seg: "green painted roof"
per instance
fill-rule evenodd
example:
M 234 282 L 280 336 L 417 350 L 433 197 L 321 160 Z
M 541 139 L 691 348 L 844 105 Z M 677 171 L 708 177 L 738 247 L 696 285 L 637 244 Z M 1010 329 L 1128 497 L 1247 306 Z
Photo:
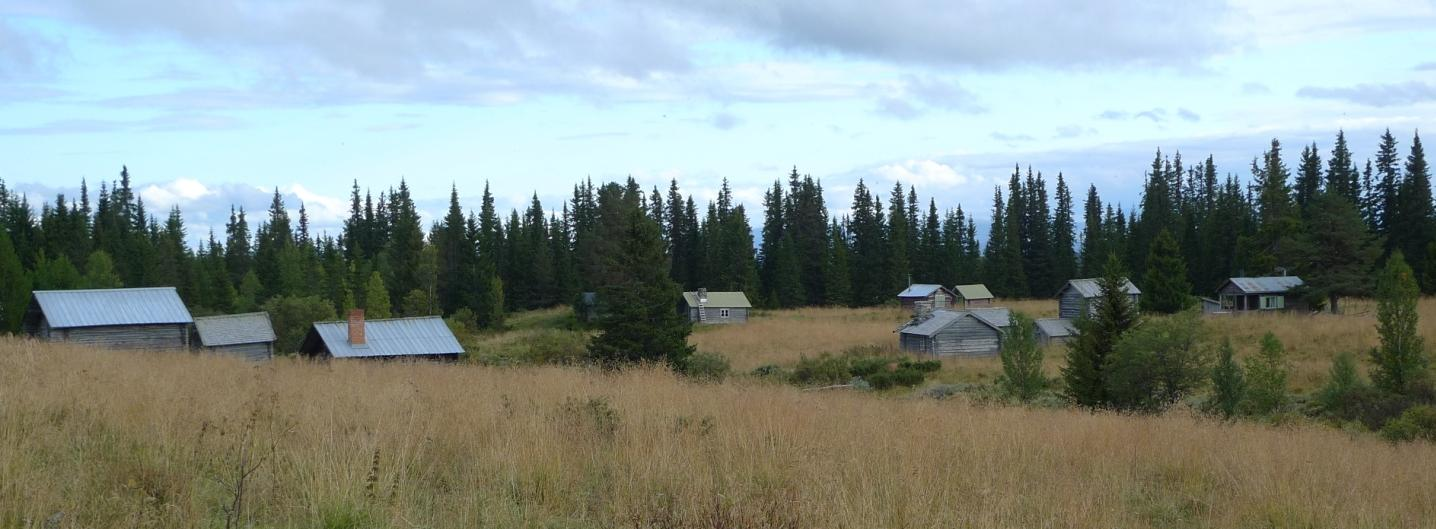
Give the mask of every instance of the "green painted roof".
M 743 292 L 715 292 L 711 291 L 707 293 L 707 302 L 703 305 L 707 307 L 728 308 L 751 308 L 751 304 L 746 296 Z M 698 307 L 698 302 L 697 292 L 684 292 L 683 295 L 686 304 L 691 307 Z
M 962 299 L 970 300 L 979 299 L 990 299 L 995 298 L 984 284 L 970 284 L 968 285 L 958 285 L 953 288 Z

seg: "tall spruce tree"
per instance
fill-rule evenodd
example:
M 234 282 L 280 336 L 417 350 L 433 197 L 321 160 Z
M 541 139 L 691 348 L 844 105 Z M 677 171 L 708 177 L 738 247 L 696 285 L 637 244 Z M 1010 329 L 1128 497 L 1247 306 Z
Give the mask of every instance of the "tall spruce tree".
M 30 297 L 30 280 L 27 275 L 10 237 L 6 230 L 0 228 L 0 331 L 13 333 L 20 332 L 24 314 Z
M 1062 376 L 1066 387 L 1065 393 L 1072 402 L 1084 407 L 1097 408 L 1108 406 L 1111 402 L 1107 389 L 1106 360 L 1123 336 L 1138 323 L 1138 315 L 1125 290 L 1126 277 L 1120 261 L 1115 254 L 1109 254 L 1103 273 L 1098 282 L 1101 293 L 1088 303 L 1094 303 L 1095 307 L 1090 315 L 1085 311 L 1075 324 L 1079 335 L 1067 344 L 1066 365 L 1062 370 Z
M 1321 191 L 1322 176 L 1322 162 L 1319 151 L 1315 143 L 1303 147 L 1294 188 L 1294 196 L 1296 204 L 1304 213 L 1310 201 Z
M 1302 248 L 1305 257 L 1300 260 L 1300 269 L 1308 287 L 1317 295 L 1326 297 L 1331 312 L 1340 313 L 1340 298 L 1370 294 L 1371 288 L 1371 270 L 1380 253 L 1380 246 L 1371 235 L 1356 209 L 1344 196 L 1329 191 L 1318 195 L 1308 204 L 1306 226 Z
M 1361 185 L 1359 173 L 1344 135 L 1344 131 L 1338 131 L 1331 157 L 1327 162 L 1326 180 L 1325 184 L 1327 192 L 1344 198 L 1355 205 L 1359 205 L 1361 200 Z
M 1075 235 L 1073 201 L 1070 191 L 1064 179 L 1063 174 L 1058 172 L 1056 188 L 1056 209 L 1052 224 L 1052 268 L 1049 290 L 1053 291 L 1068 279 L 1075 278 L 1078 271 L 1077 257 L 1075 251 Z
M 1375 162 L 1375 177 L 1372 209 L 1377 233 L 1387 237 L 1386 246 L 1388 253 L 1400 243 L 1400 238 L 1390 236 L 1396 229 L 1401 217 L 1399 195 L 1402 184 L 1401 180 L 1397 142 L 1388 128 L 1381 137 Z
M 644 361 L 662 361 L 676 369 L 684 368 L 693 349 L 686 341 L 692 327 L 687 318 L 672 309 L 680 291 L 668 275 L 668 263 L 658 225 L 636 208 L 630 206 L 613 210 L 624 218 L 605 220 L 616 239 L 612 240 L 601 255 L 604 284 L 599 290 L 599 298 L 604 305 L 599 318 L 600 333 L 592 339 L 588 350 L 596 360 L 611 366 Z
M 1186 265 L 1176 242 L 1166 229 L 1159 231 L 1150 248 L 1146 262 L 1147 267 L 1143 285 L 1144 289 L 1141 299 L 1142 308 L 1147 311 L 1164 314 L 1172 314 L 1182 311 L 1191 305 L 1191 286 L 1188 282 Z
M 1082 239 L 1081 262 L 1081 276 L 1086 277 L 1093 277 L 1099 273 L 1102 261 L 1108 253 L 1104 244 L 1106 239 L 1103 224 L 1103 205 L 1095 185 L 1090 185 L 1084 204 L 1084 222 Z
M 1436 211 L 1433 207 L 1430 174 L 1419 135 L 1415 135 L 1412 141 L 1409 154 L 1406 159 L 1404 176 L 1398 189 L 1397 224 L 1390 229 L 1389 236 L 1393 239 L 1391 246 L 1414 258 L 1411 264 L 1418 278 L 1423 277 L 1424 263 L 1421 259 L 1426 246 L 1436 238 Z M 1436 292 L 1436 285 L 1423 285 L 1423 292 Z

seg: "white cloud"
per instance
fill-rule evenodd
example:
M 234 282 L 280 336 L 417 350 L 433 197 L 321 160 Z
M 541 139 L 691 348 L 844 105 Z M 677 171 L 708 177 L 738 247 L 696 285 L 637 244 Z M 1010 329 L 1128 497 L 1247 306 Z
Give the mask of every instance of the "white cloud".
M 881 166 L 875 169 L 874 173 L 890 181 L 899 181 L 906 184 L 927 187 L 949 188 L 962 186 L 970 183 L 978 183 L 979 179 L 959 173 L 954 167 L 934 160 L 908 160 L 903 162 Z
M 162 207 L 167 209 L 175 205 L 183 205 L 216 193 L 197 180 L 188 178 L 180 178 L 169 182 L 145 186 L 140 192 L 140 196 L 149 204 Z

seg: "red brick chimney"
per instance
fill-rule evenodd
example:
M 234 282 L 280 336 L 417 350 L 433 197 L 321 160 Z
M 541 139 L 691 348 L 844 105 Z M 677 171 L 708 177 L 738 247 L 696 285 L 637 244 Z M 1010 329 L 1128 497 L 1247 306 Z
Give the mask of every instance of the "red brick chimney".
M 365 330 L 364 309 L 353 309 L 349 312 L 348 321 L 348 340 L 351 345 L 365 345 Z

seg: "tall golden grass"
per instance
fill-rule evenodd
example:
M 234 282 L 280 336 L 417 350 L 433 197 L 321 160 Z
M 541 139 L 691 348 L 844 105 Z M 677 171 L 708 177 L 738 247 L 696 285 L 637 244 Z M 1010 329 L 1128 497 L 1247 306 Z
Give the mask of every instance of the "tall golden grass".
M 735 370 L 745 371 L 767 364 L 791 365 L 801 357 L 840 352 L 854 346 L 874 346 L 896 350 L 897 328 L 911 316 L 898 308 L 885 307 L 856 309 L 834 308 L 762 312 L 745 326 L 716 326 L 698 329 L 690 340 L 699 350 L 720 353 L 729 359 Z M 1360 361 L 1371 348 L 1377 346 L 1375 303 L 1368 300 L 1344 300 L 1344 315 L 1297 313 L 1218 315 L 1203 318 L 1215 340 L 1231 339 L 1240 356 L 1256 351 L 1260 337 L 1270 330 L 1284 343 L 1292 364 L 1291 388 L 1298 391 L 1312 391 L 1326 382 L 1332 358 L 1343 351 L 1355 354 Z M 988 382 L 1000 373 L 1000 364 L 994 357 L 944 360 L 945 368 L 939 379 L 952 382 Z M 1038 318 L 1056 316 L 1056 300 L 1038 299 L 1034 300 L 1002 300 L 997 305 L 1018 310 Z M 1420 300 L 1421 332 L 1427 343 L 1436 348 L 1436 297 Z M 1062 365 L 1063 347 L 1049 347 L 1045 365 L 1049 376 L 1056 376 Z
M 0 527 L 223 527 L 234 501 L 242 447 L 253 470 L 243 486 L 244 501 L 233 520 L 258 527 L 705 527 L 864 528 L 951 527 L 1209 527 L 1412 528 L 1436 526 L 1436 445 L 1396 445 L 1323 427 L 1226 424 L 1179 414 L 1151 417 L 971 406 L 955 400 L 885 398 L 856 393 L 809 392 L 747 380 L 711 385 L 688 383 L 657 367 L 612 373 L 561 367 L 491 368 L 469 365 L 280 361 L 258 366 L 216 357 L 100 351 L 10 340 L 0 341 Z

